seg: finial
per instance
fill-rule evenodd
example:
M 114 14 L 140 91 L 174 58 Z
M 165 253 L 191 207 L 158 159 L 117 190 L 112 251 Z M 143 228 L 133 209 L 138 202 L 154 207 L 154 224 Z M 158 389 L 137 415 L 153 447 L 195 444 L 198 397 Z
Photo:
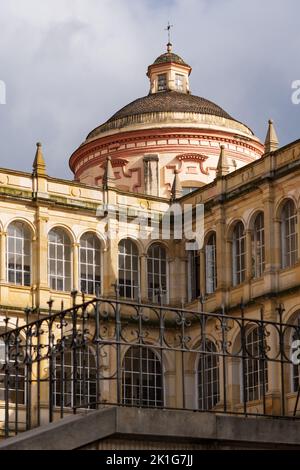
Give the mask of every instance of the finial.
M 106 161 L 106 165 L 103 178 L 103 185 L 104 189 L 108 189 L 108 187 L 114 187 L 115 185 L 115 177 L 114 172 L 112 166 L 111 160 L 111 156 L 108 156 Z
M 182 187 L 179 176 L 180 171 L 177 169 L 175 169 L 174 172 L 174 178 L 171 191 L 171 199 L 174 200 L 179 199 L 182 195 Z
M 45 176 L 46 174 L 46 166 L 43 155 L 42 150 L 42 145 L 39 141 L 36 145 L 37 148 L 35 158 L 33 164 L 33 173 L 37 176 Z
M 216 178 L 219 178 L 224 176 L 228 174 L 230 169 L 225 151 L 225 147 L 224 145 L 220 145 L 220 154 L 217 167 L 216 174 Z
M 170 24 L 168 20 L 168 22 L 167 26 L 164 30 L 168 32 L 168 38 L 167 49 L 168 53 L 171 52 L 172 48 L 171 37 L 171 33 L 170 35 L 171 31 L 170 32 L 171 28 L 172 27 L 174 26 Z
M 279 143 L 278 139 L 272 119 L 268 119 L 268 129 L 265 141 L 265 153 L 269 153 L 278 149 L 278 145 Z

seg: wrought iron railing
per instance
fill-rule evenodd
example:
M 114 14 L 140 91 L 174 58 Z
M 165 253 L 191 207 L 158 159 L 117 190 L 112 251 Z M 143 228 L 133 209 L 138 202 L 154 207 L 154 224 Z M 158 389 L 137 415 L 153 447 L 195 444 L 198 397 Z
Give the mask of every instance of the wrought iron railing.
M 277 416 L 296 419 L 299 394 L 299 366 L 292 361 L 292 342 L 300 337 L 299 325 L 283 323 L 283 308 L 279 307 L 275 313 L 276 321 L 265 319 L 261 309 L 255 319 L 246 317 L 242 306 L 239 317 L 216 313 L 199 312 L 159 305 L 149 305 L 116 299 L 97 298 L 76 304 L 76 293 L 73 293 L 73 307 L 53 313 L 50 301 L 48 315 L 26 308 L 23 324 L 13 329 L 9 329 L 10 319 L 6 317 L 0 337 L 0 406 L 2 434 L 7 437 L 82 410 L 91 410 L 110 405 L 182 409 L 236 414 L 246 416 Z

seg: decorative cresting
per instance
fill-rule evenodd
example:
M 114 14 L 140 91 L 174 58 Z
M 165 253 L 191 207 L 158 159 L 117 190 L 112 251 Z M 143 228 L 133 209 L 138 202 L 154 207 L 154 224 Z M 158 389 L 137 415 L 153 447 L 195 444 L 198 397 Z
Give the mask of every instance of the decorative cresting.
M 116 283 L 116 299 L 97 298 L 76 304 L 77 292 L 72 292 L 74 307 L 53 313 L 53 301 L 49 300 L 49 315 L 41 317 L 38 310 L 25 309 L 25 324 L 13 330 L 9 330 L 10 318 L 5 318 L 0 339 L 0 394 L 4 404 L 1 414 L 1 428 L 3 435 L 7 437 L 40 425 L 49 422 L 84 409 L 96 409 L 102 405 L 123 405 L 185 409 L 194 409 L 201 403 L 199 409 L 212 412 L 236 414 L 247 416 L 291 416 L 291 411 L 286 409 L 286 396 L 291 390 L 287 387 L 288 379 L 295 371 L 291 359 L 291 342 L 300 339 L 300 327 L 296 324 L 283 323 L 283 306 L 276 308 L 277 321 L 271 321 L 264 318 L 263 310 L 257 312 L 257 318 L 246 318 L 243 305 L 238 317 L 217 313 L 211 313 L 119 300 L 119 287 Z M 294 398 L 294 416 L 297 412 L 299 391 Z M 195 397 L 196 390 L 201 391 L 201 396 Z M 174 392 L 178 398 L 174 402 Z M 174 390 L 174 383 L 179 384 Z
M 197 153 L 185 153 L 183 154 L 177 155 L 176 158 L 181 161 L 183 160 L 192 161 L 199 161 L 203 162 L 203 161 L 207 160 L 208 157 L 205 155 Z

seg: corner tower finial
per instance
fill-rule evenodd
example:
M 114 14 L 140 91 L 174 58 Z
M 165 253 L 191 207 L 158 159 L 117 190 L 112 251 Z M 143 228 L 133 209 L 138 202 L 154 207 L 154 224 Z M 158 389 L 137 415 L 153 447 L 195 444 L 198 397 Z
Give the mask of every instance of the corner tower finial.
M 278 149 L 279 143 L 278 139 L 272 119 L 269 119 L 268 124 L 268 129 L 265 141 L 265 153 L 269 153 Z
M 217 167 L 216 174 L 216 178 L 220 178 L 227 175 L 228 174 L 230 169 L 225 151 L 225 147 L 224 145 L 220 145 L 220 153 Z
M 45 176 L 46 174 L 46 167 L 42 151 L 42 144 L 39 142 L 36 144 L 37 148 L 34 161 L 33 164 L 33 173 L 37 176 Z

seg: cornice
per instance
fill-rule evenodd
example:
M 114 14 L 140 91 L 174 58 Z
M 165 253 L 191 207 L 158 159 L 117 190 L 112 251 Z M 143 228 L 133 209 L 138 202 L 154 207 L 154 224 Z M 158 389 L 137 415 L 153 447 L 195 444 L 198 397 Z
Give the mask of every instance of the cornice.
M 173 144 L 168 142 L 177 139 L 212 141 L 227 143 L 248 149 L 260 156 L 263 152 L 264 148 L 262 144 L 254 140 L 248 141 L 241 141 L 225 131 L 209 131 L 205 132 L 192 129 L 185 130 L 177 129 L 167 129 L 159 132 L 152 130 L 147 132 L 141 131 L 130 132 L 118 135 L 114 135 L 109 137 L 100 137 L 96 140 L 82 145 L 70 156 L 70 166 L 73 172 L 81 160 L 96 153 L 105 151 L 112 156 L 126 153 L 126 158 L 130 152 L 132 155 L 141 153 L 143 148 L 149 151 L 151 146 L 146 145 L 147 142 L 155 142 L 151 148 L 157 151 L 162 146 L 157 141 L 167 141 L 163 146 L 165 151 L 165 148 L 177 150 L 180 143 Z M 145 145 L 139 147 L 120 149 L 122 146 L 134 143 L 139 143 L 144 141 Z M 193 146 L 197 150 L 201 144 L 185 143 L 185 146 Z

